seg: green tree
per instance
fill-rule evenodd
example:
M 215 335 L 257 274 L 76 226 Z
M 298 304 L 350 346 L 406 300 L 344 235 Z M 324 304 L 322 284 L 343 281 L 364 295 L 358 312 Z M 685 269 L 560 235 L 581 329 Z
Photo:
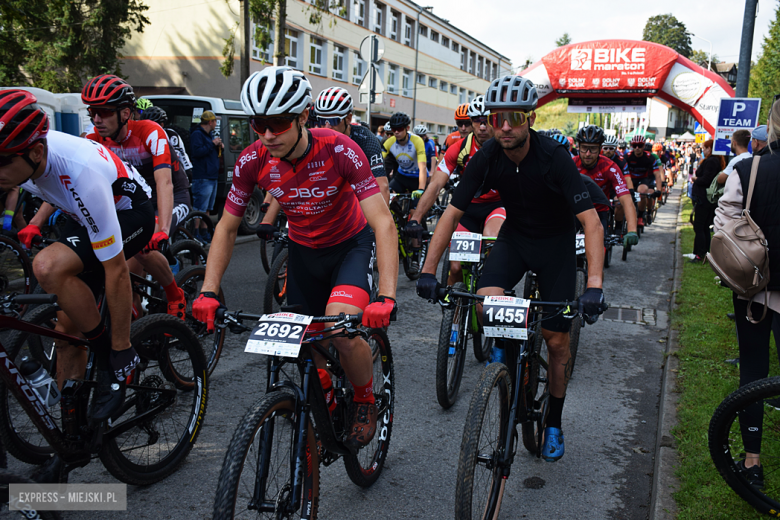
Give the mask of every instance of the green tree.
M 704 64 L 705 68 L 710 59 L 709 51 L 699 50 L 694 50 L 688 58 L 695 63 L 700 65 Z M 714 53 L 712 56 L 711 62 L 713 65 L 713 70 L 715 64 L 720 62 L 720 58 Z
M 760 121 L 765 124 L 775 95 L 780 94 L 780 5 L 775 11 L 775 16 L 769 26 L 769 30 L 762 43 L 762 52 L 756 63 L 751 68 L 749 86 L 749 97 L 758 97 L 762 98 Z
M 649 18 L 643 30 L 643 40 L 649 41 L 667 46 L 684 56 L 689 58 L 692 53 L 691 44 L 691 40 L 685 25 L 670 13 L 654 16 Z
M 142 32 L 149 21 L 143 14 L 149 8 L 138 0 L 4 0 L 0 5 L 0 84 L 33 86 L 56 92 L 79 92 L 88 77 L 103 73 L 121 74 L 121 49 L 133 31 Z
M 564 32 L 564 34 L 559 38 L 555 40 L 555 43 L 557 47 L 561 47 L 569 44 L 573 42 L 568 32 Z

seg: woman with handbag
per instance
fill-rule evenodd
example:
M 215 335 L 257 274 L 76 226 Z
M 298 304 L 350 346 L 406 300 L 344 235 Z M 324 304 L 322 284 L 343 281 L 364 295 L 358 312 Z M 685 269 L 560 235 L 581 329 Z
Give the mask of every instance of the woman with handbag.
M 694 203 L 693 224 L 695 236 L 693 253 L 695 257 L 689 261 L 693 263 L 700 263 L 709 251 L 711 238 L 710 227 L 712 225 L 717 205 L 708 202 L 706 191 L 716 177 L 726 166 L 724 157 L 712 154 L 714 142 L 710 139 L 704 142 L 702 153 L 704 158 L 700 163 L 693 177 L 692 199 Z
M 734 220 L 742 218 L 743 210 L 748 209 L 749 216 L 763 234 L 768 245 L 769 265 L 767 292 L 762 291 L 750 300 L 734 293 L 733 300 L 740 356 L 740 387 L 768 376 L 770 336 L 773 321 L 780 312 L 780 212 L 780 103 L 776 102 L 771 108 L 768 122 L 769 144 L 750 158 L 736 164 L 734 170 L 738 175 L 730 175 L 719 203 L 714 221 L 716 232 Z M 738 464 L 747 479 L 757 490 L 764 486 L 763 469 L 760 464 L 761 431 L 763 419 L 762 405 L 758 404 L 746 414 L 740 415 L 740 425 L 747 458 Z M 751 198 L 747 200 L 752 175 L 756 175 Z

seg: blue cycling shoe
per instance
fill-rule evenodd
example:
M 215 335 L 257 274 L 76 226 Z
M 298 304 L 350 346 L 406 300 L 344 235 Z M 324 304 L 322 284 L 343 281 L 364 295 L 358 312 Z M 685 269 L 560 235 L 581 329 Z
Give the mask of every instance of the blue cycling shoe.
M 506 358 L 505 349 L 494 345 L 492 348 L 490 358 L 485 364 L 486 366 L 492 363 L 502 363 L 506 364 Z
M 542 458 L 548 462 L 554 462 L 562 458 L 565 450 L 563 433 L 561 429 L 553 427 L 546 427 L 544 433 L 544 441 L 542 449 Z

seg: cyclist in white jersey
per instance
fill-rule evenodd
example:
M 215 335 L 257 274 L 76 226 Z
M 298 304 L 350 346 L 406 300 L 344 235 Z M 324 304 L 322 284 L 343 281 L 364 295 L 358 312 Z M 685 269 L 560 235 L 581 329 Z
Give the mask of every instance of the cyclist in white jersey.
M 154 209 L 150 202 L 150 188 L 136 171 L 103 146 L 91 141 L 49 130 L 48 118 L 31 93 L 18 90 L 0 91 L 0 189 L 9 190 L 21 186 L 46 202 L 27 226 L 19 232 L 19 239 L 27 248 L 56 207 L 71 218 L 62 231 L 61 239 L 38 253 L 33 264 L 34 274 L 45 291 L 57 295 L 59 306 L 57 329 L 73 334 L 81 334 L 91 341 L 97 360 L 98 386 L 92 410 L 93 420 L 107 420 L 124 402 L 124 381 L 140 359 L 130 343 L 131 287 L 126 259 L 142 250 L 154 233 Z M 60 387 L 66 379 L 82 379 L 86 364 L 86 353 L 72 345 L 58 344 L 57 376 Z M 93 289 L 100 290 L 104 285 L 111 329 L 101 319 L 97 305 L 87 305 L 94 298 Z

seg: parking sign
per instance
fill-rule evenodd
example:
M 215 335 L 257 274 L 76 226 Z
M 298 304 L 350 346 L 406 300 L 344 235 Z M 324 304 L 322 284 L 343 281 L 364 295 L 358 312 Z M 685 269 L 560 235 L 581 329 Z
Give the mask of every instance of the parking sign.
M 720 101 L 720 107 L 718 116 L 713 154 L 720 155 L 727 155 L 730 151 L 730 143 L 732 134 L 736 131 L 742 129 L 752 131 L 758 124 L 758 120 L 761 104 L 761 98 L 722 98 Z

